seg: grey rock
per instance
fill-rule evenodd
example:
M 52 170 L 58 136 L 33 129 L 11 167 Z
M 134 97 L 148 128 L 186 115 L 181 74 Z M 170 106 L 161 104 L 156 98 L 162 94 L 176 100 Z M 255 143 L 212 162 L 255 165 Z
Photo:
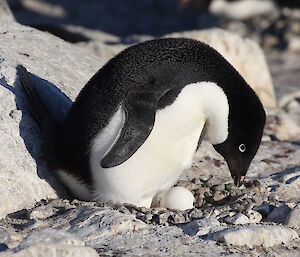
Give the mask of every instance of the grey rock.
M 196 208 L 194 208 L 194 210 L 193 208 L 189 214 L 190 219 L 192 220 L 199 219 L 203 217 L 203 213 L 200 209 Z
M 171 215 L 171 213 L 169 212 L 164 212 L 166 213 L 154 214 L 152 220 L 157 224 L 163 224 L 167 223 L 169 218 Z
M 0 228 L 0 243 L 2 244 L 6 244 L 10 242 L 11 238 L 10 233 L 5 229 L 1 227 Z
M 6 0 L 0 0 L 0 21 L 3 22 L 12 22 L 14 21 L 14 17 L 8 5 Z
M 284 222 L 289 214 L 291 210 L 288 206 L 284 204 L 284 205 L 278 207 L 273 209 L 273 211 L 267 216 L 267 220 L 271 222 L 281 223 L 285 223 Z
M 232 19 L 243 20 L 260 15 L 265 15 L 273 13 L 278 11 L 278 10 L 274 2 L 269 0 L 252 0 L 230 1 L 220 0 L 216 0 L 212 2 L 212 3 L 209 9 L 213 14 Z
M 293 209 L 292 210 L 287 217 L 286 221 L 285 222 L 286 225 L 293 228 L 300 229 L 300 206 L 299 204 Z
M 73 235 L 67 232 L 58 230 L 51 229 L 47 229 L 40 232 L 34 232 L 32 233 L 23 240 L 16 249 L 18 251 L 29 247 L 33 245 L 44 244 L 60 244 L 69 245 L 80 246 L 84 246 L 84 242 L 77 238 Z
M 213 199 L 215 202 L 223 200 L 225 198 L 226 198 L 227 195 L 226 194 L 223 190 L 223 192 L 221 191 L 217 191 L 213 193 Z
M 98 254 L 93 248 L 89 247 L 81 246 L 65 245 L 61 244 L 57 245 L 51 245 L 39 244 L 41 245 L 37 245 L 30 247 L 26 248 L 16 252 L 10 251 L 0 252 L 0 257 L 29 257 L 27 256 L 34 257 L 80 257 L 87 256 L 92 257 L 96 257 L 100 256 Z
M 30 219 L 44 219 L 49 217 L 55 214 L 58 210 L 52 207 L 53 206 L 49 206 L 45 205 L 47 206 L 40 206 L 34 209 L 30 214 Z
M 0 252 L 0 256 L 12 256 L 25 257 L 29 256 L 36 257 L 69 257 L 73 256 L 76 257 L 89 256 L 94 257 L 98 256 L 97 252 L 93 249 L 89 247 L 85 247 L 84 242 L 76 238 L 71 234 L 63 231 L 48 229 L 45 230 L 40 232 L 34 232 L 28 236 L 15 248 L 5 252 L 1 253 Z
M 289 40 L 289 44 L 288 47 L 290 51 L 299 52 L 300 52 L 300 38 L 299 36 L 295 36 L 293 37 Z
M 214 235 L 214 240 L 228 244 L 239 246 L 246 246 L 251 247 L 258 246 L 262 246 L 267 248 L 284 243 L 287 243 L 291 241 L 299 238 L 297 233 L 292 229 L 281 226 L 261 225 L 263 226 L 257 225 L 248 225 L 243 227 L 226 229 L 222 231 L 218 232 Z
M 60 185 L 53 176 L 53 172 L 49 172 L 42 153 L 40 133 L 28 111 L 28 107 L 16 75 L 16 66 L 21 63 L 34 75 L 38 76 L 37 80 L 46 79 L 58 87 L 72 99 L 76 97 L 81 88 L 104 63 L 101 58 L 95 56 L 86 51 L 46 33 L 28 27 L 22 26 L 12 21 L 6 22 L 0 21 L 0 96 L 1 100 L 0 107 L 0 167 L 1 171 L 0 178 L 0 217 L 17 210 L 33 206 L 38 200 L 55 198 L 64 192 Z
M 262 220 L 262 216 L 258 211 L 251 210 L 247 211 L 247 214 L 246 214 L 249 219 L 249 223 L 257 223 L 261 221 Z
M 91 240 L 96 239 L 99 241 L 104 240 L 108 237 L 119 233 L 138 230 L 147 226 L 144 222 L 136 219 L 132 216 L 121 214 L 120 212 L 113 210 L 87 207 L 83 207 L 78 210 L 79 211 L 77 215 L 74 219 L 70 221 L 70 226 L 69 232 L 76 235 L 76 237 L 81 238 L 85 240 L 89 239 Z
M 238 213 L 232 216 L 228 216 L 225 218 L 225 222 L 231 224 L 237 225 L 246 224 L 250 223 L 249 218 L 245 215 L 241 213 Z
M 181 213 L 175 213 L 169 217 L 168 221 L 172 224 L 178 224 L 185 223 L 186 221 L 185 216 Z
M 265 133 L 269 134 L 273 134 L 278 139 L 283 141 L 290 140 L 296 140 L 294 141 L 300 140 L 300 128 L 289 115 L 286 114 L 282 109 L 276 108 L 268 108 L 267 111 L 267 117 L 265 129 Z
M 259 205 L 254 207 L 253 210 L 259 212 L 262 216 L 263 218 L 267 217 L 269 213 L 273 210 L 274 206 L 273 206 L 269 204 L 265 203 L 266 204 Z
M 219 227 L 220 226 L 220 222 L 216 219 L 212 218 L 203 218 L 205 219 L 195 220 L 185 225 L 181 226 L 181 227 L 184 232 L 185 233 L 191 236 L 195 236 L 196 235 L 201 236 L 206 235 L 212 231 L 215 227 Z
M 215 192 L 218 191 L 223 191 L 225 189 L 225 185 L 223 184 L 218 184 L 220 185 L 215 185 L 211 187 L 211 190 Z

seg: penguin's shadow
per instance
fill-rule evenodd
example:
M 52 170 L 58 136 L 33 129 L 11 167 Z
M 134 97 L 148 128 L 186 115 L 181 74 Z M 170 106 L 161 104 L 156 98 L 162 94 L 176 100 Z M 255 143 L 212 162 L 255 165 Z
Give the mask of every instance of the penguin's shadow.
M 41 131 L 32 117 L 30 111 L 29 104 L 27 100 L 19 79 L 19 78 L 17 73 L 16 79 L 12 86 L 8 84 L 5 77 L 0 78 L 0 85 L 14 94 L 14 98 L 16 105 L 17 111 L 21 111 L 22 113 L 21 119 L 19 123 L 19 133 L 23 140 L 26 148 L 28 152 L 36 162 L 37 172 L 38 177 L 46 181 L 55 191 L 58 197 L 63 198 L 70 198 L 70 194 L 66 188 L 60 183 L 54 171 L 50 169 L 49 165 L 47 163 L 47 157 L 43 150 L 47 146 L 43 144 L 43 140 Z M 30 78 L 34 85 L 38 85 L 40 90 L 45 92 L 43 93 L 47 96 L 47 90 L 52 91 L 56 89 L 56 91 L 61 93 L 63 98 L 71 104 L 73 102 L 62 93 L 55 85 L 31 73 L 29 73 Z M 49 96 L 49 100 L 52 99 L 54 104 L 53 105 L 57 104 L 59 100 L 58 93 L 55 99 L 55 94 L 52 92 Z M 63 112 L 58 113 L 58 119 L 62 119 L 67 114 Z M 58 108 L 54 109 L 58 111 Z

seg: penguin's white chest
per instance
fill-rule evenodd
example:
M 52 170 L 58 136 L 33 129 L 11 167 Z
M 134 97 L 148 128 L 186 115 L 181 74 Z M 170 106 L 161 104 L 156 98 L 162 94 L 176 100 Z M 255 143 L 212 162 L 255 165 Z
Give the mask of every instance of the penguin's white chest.
M 123 114 L 121 108 L 116 112 L 109 125 L 94 139 L 93 144 L 90 161 L 94 180 L 94 196 L 97 201 L 105 201 L 110 200 L 114 202 L 126 202 L 142 206 L 149 206 L 153 197 L 158 193 L 166 190 L 176 183 L 183 171 L 191 166 L 198 141 L 206 119 L 199 100 L 199 96 L 196 95 L 193 87 L 186 86 L 171 105 L 157 112 L 153 129 L 149 136 L 144 143 L 137 151 L 134 155 L 121 165 L 111 168 L 102 168 L 100 165 L 101 158 L 111 145 L 115 139 L 123 123 Z M 106 139 L 110 136 L 110 140 Z

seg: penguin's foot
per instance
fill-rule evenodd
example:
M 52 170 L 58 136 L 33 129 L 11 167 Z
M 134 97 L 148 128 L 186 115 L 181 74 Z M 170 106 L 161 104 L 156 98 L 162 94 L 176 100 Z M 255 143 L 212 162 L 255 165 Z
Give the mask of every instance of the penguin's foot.
M 161 195 L 159 200 L 160 202 L 160 207 L 162 207 L 170 209 L 183 211 L 188 209 L 192 209 L 193 207 L 194 197 L 192 193 L 188 190 L 185 188 L 180 186 L 176 186 L 167 191 L 163 194 Z

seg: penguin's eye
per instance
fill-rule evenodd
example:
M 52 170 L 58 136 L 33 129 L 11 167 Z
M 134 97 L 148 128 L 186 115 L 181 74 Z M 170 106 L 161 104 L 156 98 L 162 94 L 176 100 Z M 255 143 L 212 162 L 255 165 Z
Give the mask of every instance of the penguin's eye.
M 245 144 L 240 144 L 239 147 L 239 151 L 243 153 L 244 152 L 246 151 L 246 147 Z

